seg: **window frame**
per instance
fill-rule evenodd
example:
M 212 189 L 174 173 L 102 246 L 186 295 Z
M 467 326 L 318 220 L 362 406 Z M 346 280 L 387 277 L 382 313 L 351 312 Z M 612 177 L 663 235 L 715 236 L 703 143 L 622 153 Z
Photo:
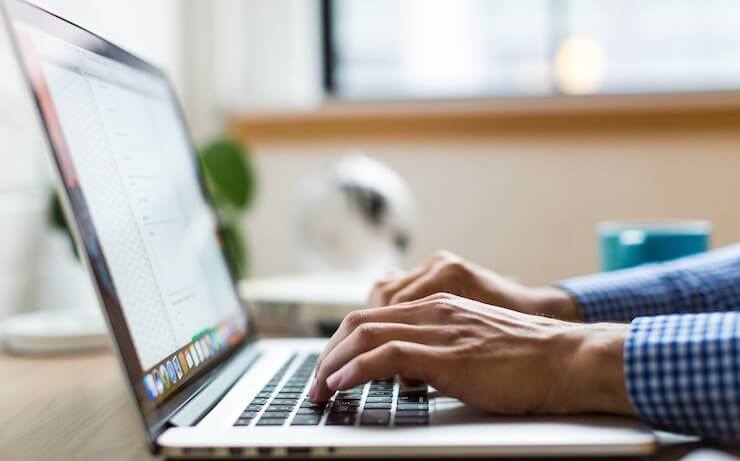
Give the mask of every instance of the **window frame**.
M 321 65 L 321 78 L 322 88 L 329 105 L 389 105 L 394 104 L 422 106 L 432 103 L 449 102 L 453 104 L 469 101 L 484 101 L 490 104 L 500 103 L 509 108 L 518 106 L 519 101 L 524 102 L 523 106 L 533 107 L 548 106 L 555 100 L 561 103 L 576 100 L 575 105 L 588 104 L 590 100 L 597 104 L 607 103 L 602 109 L 608 110 L 613 105 L 622 108 L 624 101 L 628 100 L 631 108 L 649 107 L 657 102 L 661 108 L 669 107 L 686 108 L 691 110 L 713 108 L 720 106 L 727 108 L 740 107 L 740 83 L 736 89 L 677 91 L 676 90 L 614 93 L 568 94 L 561 91 L 557 85 L 553 85 L 550 94 L 540 96 L 522 95 L 497 95 L 485 94 L 463 97 L 416 98 L 412 97 L 383 96 L 375 98 L 367 97 L 354 98 L 342 96 L 337 92 L 335 74 L 337 63 L 335 47 L 334 3 L 340 0 L 319 0 L 319 29 Z M 724 97 L 728 97 L 726 101 L 720 101 Z

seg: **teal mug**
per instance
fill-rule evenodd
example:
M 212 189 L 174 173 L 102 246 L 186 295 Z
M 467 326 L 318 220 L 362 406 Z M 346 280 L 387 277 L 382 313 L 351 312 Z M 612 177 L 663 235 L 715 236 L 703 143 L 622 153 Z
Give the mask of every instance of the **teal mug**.
M 628 268 L 647 263 L 665 261 L 703 252 L 709 249 L 712 226 L 710 222 L 699 220 L 666 220 L 646 221 L 616 221 L 600 223 L 598 227 L 598 236 L 600 248 L 601 265 L 602 271 L 610 271 Z

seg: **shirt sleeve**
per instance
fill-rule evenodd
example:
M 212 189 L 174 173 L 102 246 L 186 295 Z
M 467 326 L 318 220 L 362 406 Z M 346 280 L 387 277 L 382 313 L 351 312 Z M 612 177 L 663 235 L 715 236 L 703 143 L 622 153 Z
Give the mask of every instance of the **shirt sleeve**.
M 686 314 L 635 318 L 632 322 L 629 335 L 625 343 L 625 375 L 628 394 L 632 404 L 642 420 L 655 428 L 697 435 L 710 439 L 729 442 L 740 442 L 740 312 Z
M 578 303 L 585 321 L 612 321 L 631 322 L 635 317 L 677 313 L 696 313 L 714 311 L 740 310 L 740 245 L 733 245 L 722 249 L 665 263 L 651 264 L 625 270 L 602 273 L 562 281 L 555 284 L 570 293 Z

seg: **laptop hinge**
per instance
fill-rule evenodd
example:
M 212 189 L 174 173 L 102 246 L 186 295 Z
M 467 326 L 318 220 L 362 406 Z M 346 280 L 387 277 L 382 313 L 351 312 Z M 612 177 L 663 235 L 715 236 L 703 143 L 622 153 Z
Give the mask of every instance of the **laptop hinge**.
M 256 361 L 261 355 L 256 346 L 251 344 L 238 353 L 227 363 L 213 380 L 174 413 L 168 422 L 171 426 L 182 427 L 193 426 L 203 418 L 223 397 L 233 386 L 237 381 Z

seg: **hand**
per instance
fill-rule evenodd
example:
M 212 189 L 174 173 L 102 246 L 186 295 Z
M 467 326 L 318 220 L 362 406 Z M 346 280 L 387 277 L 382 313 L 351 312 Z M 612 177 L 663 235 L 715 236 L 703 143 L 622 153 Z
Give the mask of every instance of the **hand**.
M 409 273 L 394 273 L 377 282 L 372 289 L 369 299 L 369 307 L 375 307 L 401 303 L 418 299 L 441 292 L 454 294 L 488 304 L 507 308 L 530 314 L 544 315 L 565 320 L 576 321 L 581 320 L 581 315 L 576 303 L 567 292 L 554 287 L 526 287 L 465 260 L 451 253 L 442 251 Z
M 633 414 L 626 392 L 623 368 L 623 344 L 629 330 L 629 325 L 571 323 L 540 316 L 529 315 L 448 294 L 437 294 L 419 300 L 387 307 L 354 311 L 347 316 L 320 356 L 315 378 L 308 396 L 316 401 L 326 400 L 336 390 L 348 389 L 372 380 L 396 375 L 405 380 L 425 382 L 446 395 L 458 398 L 474 406 L 500 414 L 601 412 Z

